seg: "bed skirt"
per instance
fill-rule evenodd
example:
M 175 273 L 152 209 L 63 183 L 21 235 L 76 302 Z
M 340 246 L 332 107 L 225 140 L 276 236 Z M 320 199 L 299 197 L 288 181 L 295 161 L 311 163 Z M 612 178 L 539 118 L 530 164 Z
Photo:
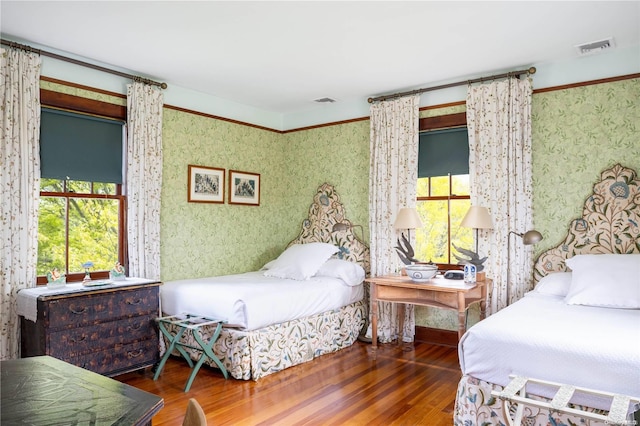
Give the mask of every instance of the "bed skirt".
M 232 328 L 223 328 L 219 338 L 212 348 L 233 379 L 256 380 L 265 376 L 308 361 L 325 354 L 337 351 L 353 344 L 357 339 L 365 323 L 365 309 L 363 300 L 339 309 L 296 320 L 273 325 L 253 331 L 244 331 Z M 215 327 L 203 327 L 202 334 L 205 340 L 209 339 Z M 193 360 L 199 359 L 200 353 L 192 349 L 184 348 Z M 189 335 L 183 342 L 197 347 L 197 344 Z M 207 360 L 205 364 L 217 368 L 214 363 Z M 162 345 L 161 351 L 164 352 L 166 346 Z M 173 355 L 181 356 L 176 350 Z
M 509 425 L 505 415 L 504 406 L 501 400 L 490 395 L 492 390 L 502 390 L 502 387 L 468 376 L 463 376 L 459 382 L 456 397 L 453 425 L 457 426 L 486 425 Z M 525 406 L 522 424 L 529 426 L 567 425 L 596 426 L 606 426 L 605 422 L 587 419 L 568 414 L 537 407 Z M 572 406 L 581 410 L 598 413 L 606 415 L 607 411 L 599 410 L 582 406 Z M 516 408 L 514 404 L 510 404 L 510 418 L 514 418 Z M 530 398 L 542 401 L 548 401 L 550 399 L 528 394 Z

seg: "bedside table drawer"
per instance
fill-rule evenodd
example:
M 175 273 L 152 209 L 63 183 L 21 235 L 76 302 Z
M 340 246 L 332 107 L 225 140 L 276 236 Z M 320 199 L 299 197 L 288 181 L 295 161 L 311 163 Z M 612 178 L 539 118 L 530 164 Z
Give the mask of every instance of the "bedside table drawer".
M 59 357 L 64 354 L 72 357 L 97 351 L 105 347 L 111 347 L 128 343 L 157 338 L 157 330 L 154 319 L 154 315 L 141 316 L 69 330 L 62 330 L 50 333 L 49 355 Z
M 78 297 L 72 297 L 51 301 L 48 305 L 48 325 L 50 329 L 61 328 L 74 328 L 94 324 L 102 321 L 139 315 L 157 314 L 159 303 L 157 289 L 150 287 L 146 288 L 101 294 L 95 294 Z

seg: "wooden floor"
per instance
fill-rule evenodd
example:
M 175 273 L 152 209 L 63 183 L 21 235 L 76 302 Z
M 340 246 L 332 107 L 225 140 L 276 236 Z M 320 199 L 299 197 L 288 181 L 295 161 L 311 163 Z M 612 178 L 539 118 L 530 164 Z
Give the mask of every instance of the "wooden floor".
M 151 369 L 115 377 L 116 379 L 164 398 L 164 407 L 153 419 L 153 426 L 181 425 L 189 398 L 196 398 L 206 413 L 209 426 L 222 425 L 451 425 L 457 383 L 461 376 L 456 348 L 414 342 L 413 347 L 405 348 L 394 345 L 380 345 L 374 358 L 370 344 L 358 342 L 349 348 L 317 358 L 312 361 L 271 375 L 256 381 L 225 380 L 219 370 L 203 367 L 195 379 L 189 392 L 182 392 L 190 371 L 184 359 L 172 358 L 168 361 L 158 380 L 153 382 Z

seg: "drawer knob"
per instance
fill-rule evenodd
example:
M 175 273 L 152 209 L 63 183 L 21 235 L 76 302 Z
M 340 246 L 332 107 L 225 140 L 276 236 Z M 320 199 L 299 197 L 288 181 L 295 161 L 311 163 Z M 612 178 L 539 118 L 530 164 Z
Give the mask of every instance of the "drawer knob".
M 136 358 L 140 356 L 144 353 L 142 349 L 140 349 L 136 352 L 128 352 L 128 358 Z
M 74 309 L 74 307 L 72 306 L 70 306 L 69 309 L 72 313 L 77 314 L 82 314 L 86 312 L 87 311 L 87 307 L 85 306 L 83 307 L 79 310 Z
M 74 343 L 81 342 L 85 340 L 86 340 L 87 336 L 83 334 L 79 339 L 71 338 L 69 340 L 70 343 Z
M 128 331 L 138 330 L 141 329 L 142 325 L 141 323 L 137 323 L 139 324 L 129 326 L 128 329 Z
M 126 303 L 130 305 L 139 305 L 143 300 L 139 298 L 140 299 L 132 300 L 127 300 Z

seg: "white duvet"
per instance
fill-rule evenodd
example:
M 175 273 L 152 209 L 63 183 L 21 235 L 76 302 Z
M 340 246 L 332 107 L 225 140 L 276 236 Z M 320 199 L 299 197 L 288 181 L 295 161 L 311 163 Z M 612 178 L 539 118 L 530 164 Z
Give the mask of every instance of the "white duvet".
M 164 315 L 175 315 L 185 313 L 195 314 L 225 320 L 230 324 L 246 330 L 254 330 L 277 323 L 305 317 L 327 311 L 337 309 L 363 299 L 363 285 L 349 286 L 339 279 L 326 277 L 313 277 L 308 280 L 301 281 L 269 277 L 265 277 L 263 272 L 257 271 L 242 274 L 166 282 L 160 287 L 161 308 Z
M 640 310 L 605 308 L 564 304 L 564 298 L 531 292 L 521 300 L 471 327 L 462 338 L 459 345 L 459 357 L 462 373 L 485 381 L 504 386 L 510 381 L 509 376 L 511 374 L 637 397 L 640 397 Z M 553 397 L 557 388 L 534 388 L 527 391 L 546 397 Z M 576 402 L 597 407 L 602 404 L 588 399 L 577 398 Z

